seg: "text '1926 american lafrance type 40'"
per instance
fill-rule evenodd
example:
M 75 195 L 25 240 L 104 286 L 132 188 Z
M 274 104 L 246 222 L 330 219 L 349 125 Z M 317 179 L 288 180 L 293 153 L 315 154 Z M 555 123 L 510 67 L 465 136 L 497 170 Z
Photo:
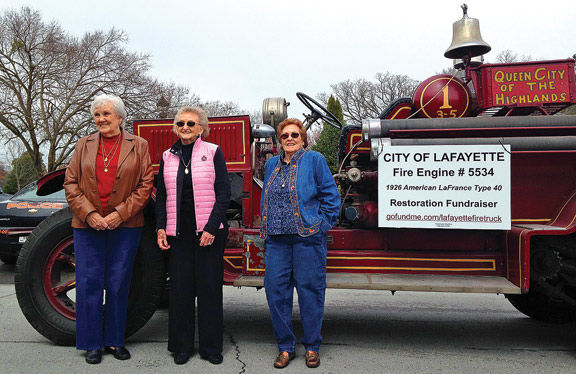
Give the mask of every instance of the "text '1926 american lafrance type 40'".
M 576 115 L 553 115 L 576 102 L 574 59 L 484 65 L 482 57 L 491 47 L 481 38 L 478 20 L 468 17 L 464 6 L 464 17 L 453 24 L 453 42 L 443 55 L 454 60 L 457 72 L 452 75 L 436 75 L 419 84 L 411 98 L 398 98 L 376 119 L 365 120 L 361 125 L 342 126 L 335 117 L 308 95 L 296 94 L 311 111 L 307 125 L 320 118 L 341 129 L 338 172 L 334 176 L 341 194 L 342 206 L 337 225 L 328 232 L 327 284 L 329 288 L 485 293 L 503 294 L 520 311 L 537 320 L 564 322 L 576 320 Z M 274 127 L 287 116 L 287 102 L 282 98 L 265 99 L 262 112 L 265 124 L 251 126 L 248 116 L 210 118 L 211 133 L 207 140 L 219 144 L 225 155 L 234 193 L 228 212 L 231 229 L 224 257 L 226 285 L 263 287 L 264 247 L 259 234 L 263 166 L 268 155 L 276 153 Z M 41 223 L 27 240 L 17 261 L 16 288 L 21 310 L 39 332 L 57 344 L 73 344 L 75 336 L 74 257 L 70 209 L 63 209 Z M 145 211 L 147 221 L 135 265 L 129 302 L 127 334 L 133 334 L 151 317 L 162 295 L 166 280 L 165 262 L 155 242 L 153 199 Z M 162 152 L 175 141 L 171 119 L 134 121 L 134 133 L 148 140 L 156 173 Z M 62 188 L 63 170 L 39 180 L 39 192 L 46 193 Z

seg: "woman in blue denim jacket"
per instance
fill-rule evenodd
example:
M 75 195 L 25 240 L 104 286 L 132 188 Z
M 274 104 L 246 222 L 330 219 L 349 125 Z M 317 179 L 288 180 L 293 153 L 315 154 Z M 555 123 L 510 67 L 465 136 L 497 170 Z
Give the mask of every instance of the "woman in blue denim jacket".
M 283 153 L 268 160 L 265 166 L 265 177 L 261 203 L 262 226 L 260 234 L 266 243 L 266 263 L 265 286 L 273 327 L 279 350 L 279 354 L 273 363 L 275 368 L 285 368 L 295 356 L 296 337 L 293 332 L 291 323 L 294 286 L 297 291 L 304 334 L 302 342 L 306 350 L 306 366 L 313 368 L 318 367 L 320 363 L 319 352 L 324 305 L 326 282 L 326 259 L 327 255 L 326 232 L 334 226 L 339 212 L 340 198 L 335 182 L 324 157 L 320 153 L 303 149 L 307 146 L 307 136 L 302 122 L 296 119 L 287 119 L 278 125 L 277 133 Z

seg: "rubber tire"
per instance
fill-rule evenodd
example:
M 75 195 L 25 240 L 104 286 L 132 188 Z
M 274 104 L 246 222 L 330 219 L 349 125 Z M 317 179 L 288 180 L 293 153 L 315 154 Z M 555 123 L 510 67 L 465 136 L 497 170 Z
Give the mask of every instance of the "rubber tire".
M 21 250 L 17 261 L 15 275 L 15 285 L 18 302 L 23 313 L 29 322 L 38 332 L 57 345 L 71 346 L 75 345 L 75 321 L 68 318 L 60 313 L 51 306 L 44 292 L 42 282 L 44 265 L 54 247 L 63 240 L 73 235 L 71 224 L 72 214 L 69 208 L 64 208 L 41 222 L 29 236 Z M 154 229 L 145 226 L 135 261 L 128 304 L 126 336 L 130 336 L 144 326 L 154 313 L 163 291 L 166 275 L 164 261 L 156 244 Z
M 6 264 L 11 265 L 15 264 L 17 260 L 18 256 L 12 255 L 0 255 L 0 260 Z
M 564 323 L 571 323 L 576 321 L 576 308 L 560 301 L 551 300 L 550 297 L 532 290 L 526 294 L 516 295 L 505 295 L 508 300 L 517 310 L 533 319 L 544 322 L 561 324 Z

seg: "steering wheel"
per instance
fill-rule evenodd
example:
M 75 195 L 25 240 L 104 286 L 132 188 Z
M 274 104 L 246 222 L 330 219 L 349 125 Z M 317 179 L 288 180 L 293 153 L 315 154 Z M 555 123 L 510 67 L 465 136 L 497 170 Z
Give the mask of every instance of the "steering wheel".
M 322 105 L 314 99 L 307 95 L 301 92 L 297 92 L 296 95 L 301 102 L 312 112 L 310 116 L 312 119 L 310 125 L 314 122 L 320 118 L 330 125 L 340 130 L 343 126 L 339 119 Z

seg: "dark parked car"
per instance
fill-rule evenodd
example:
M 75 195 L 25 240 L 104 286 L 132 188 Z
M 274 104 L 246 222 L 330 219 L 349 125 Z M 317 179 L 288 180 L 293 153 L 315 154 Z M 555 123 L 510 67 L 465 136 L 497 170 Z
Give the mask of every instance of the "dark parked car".
M 0 201 L 4 201 L 7 200 L 13 196 L 11 194 L 7 194 L 3 192 L 2 188 L 0 188 Z
M 15 263 L 19 252 L 29 233 L 43 220 L 57 211 L 68 206 L 65 197 L 64 190 L 60 190 L 51 194 L 43 196 L 38 195 L 37 186 L 37 182 L 32 182 L 24 187 L 14 195 L 6 200 L 0 200 L 0 258 L 4 263 L 11 264 Z

